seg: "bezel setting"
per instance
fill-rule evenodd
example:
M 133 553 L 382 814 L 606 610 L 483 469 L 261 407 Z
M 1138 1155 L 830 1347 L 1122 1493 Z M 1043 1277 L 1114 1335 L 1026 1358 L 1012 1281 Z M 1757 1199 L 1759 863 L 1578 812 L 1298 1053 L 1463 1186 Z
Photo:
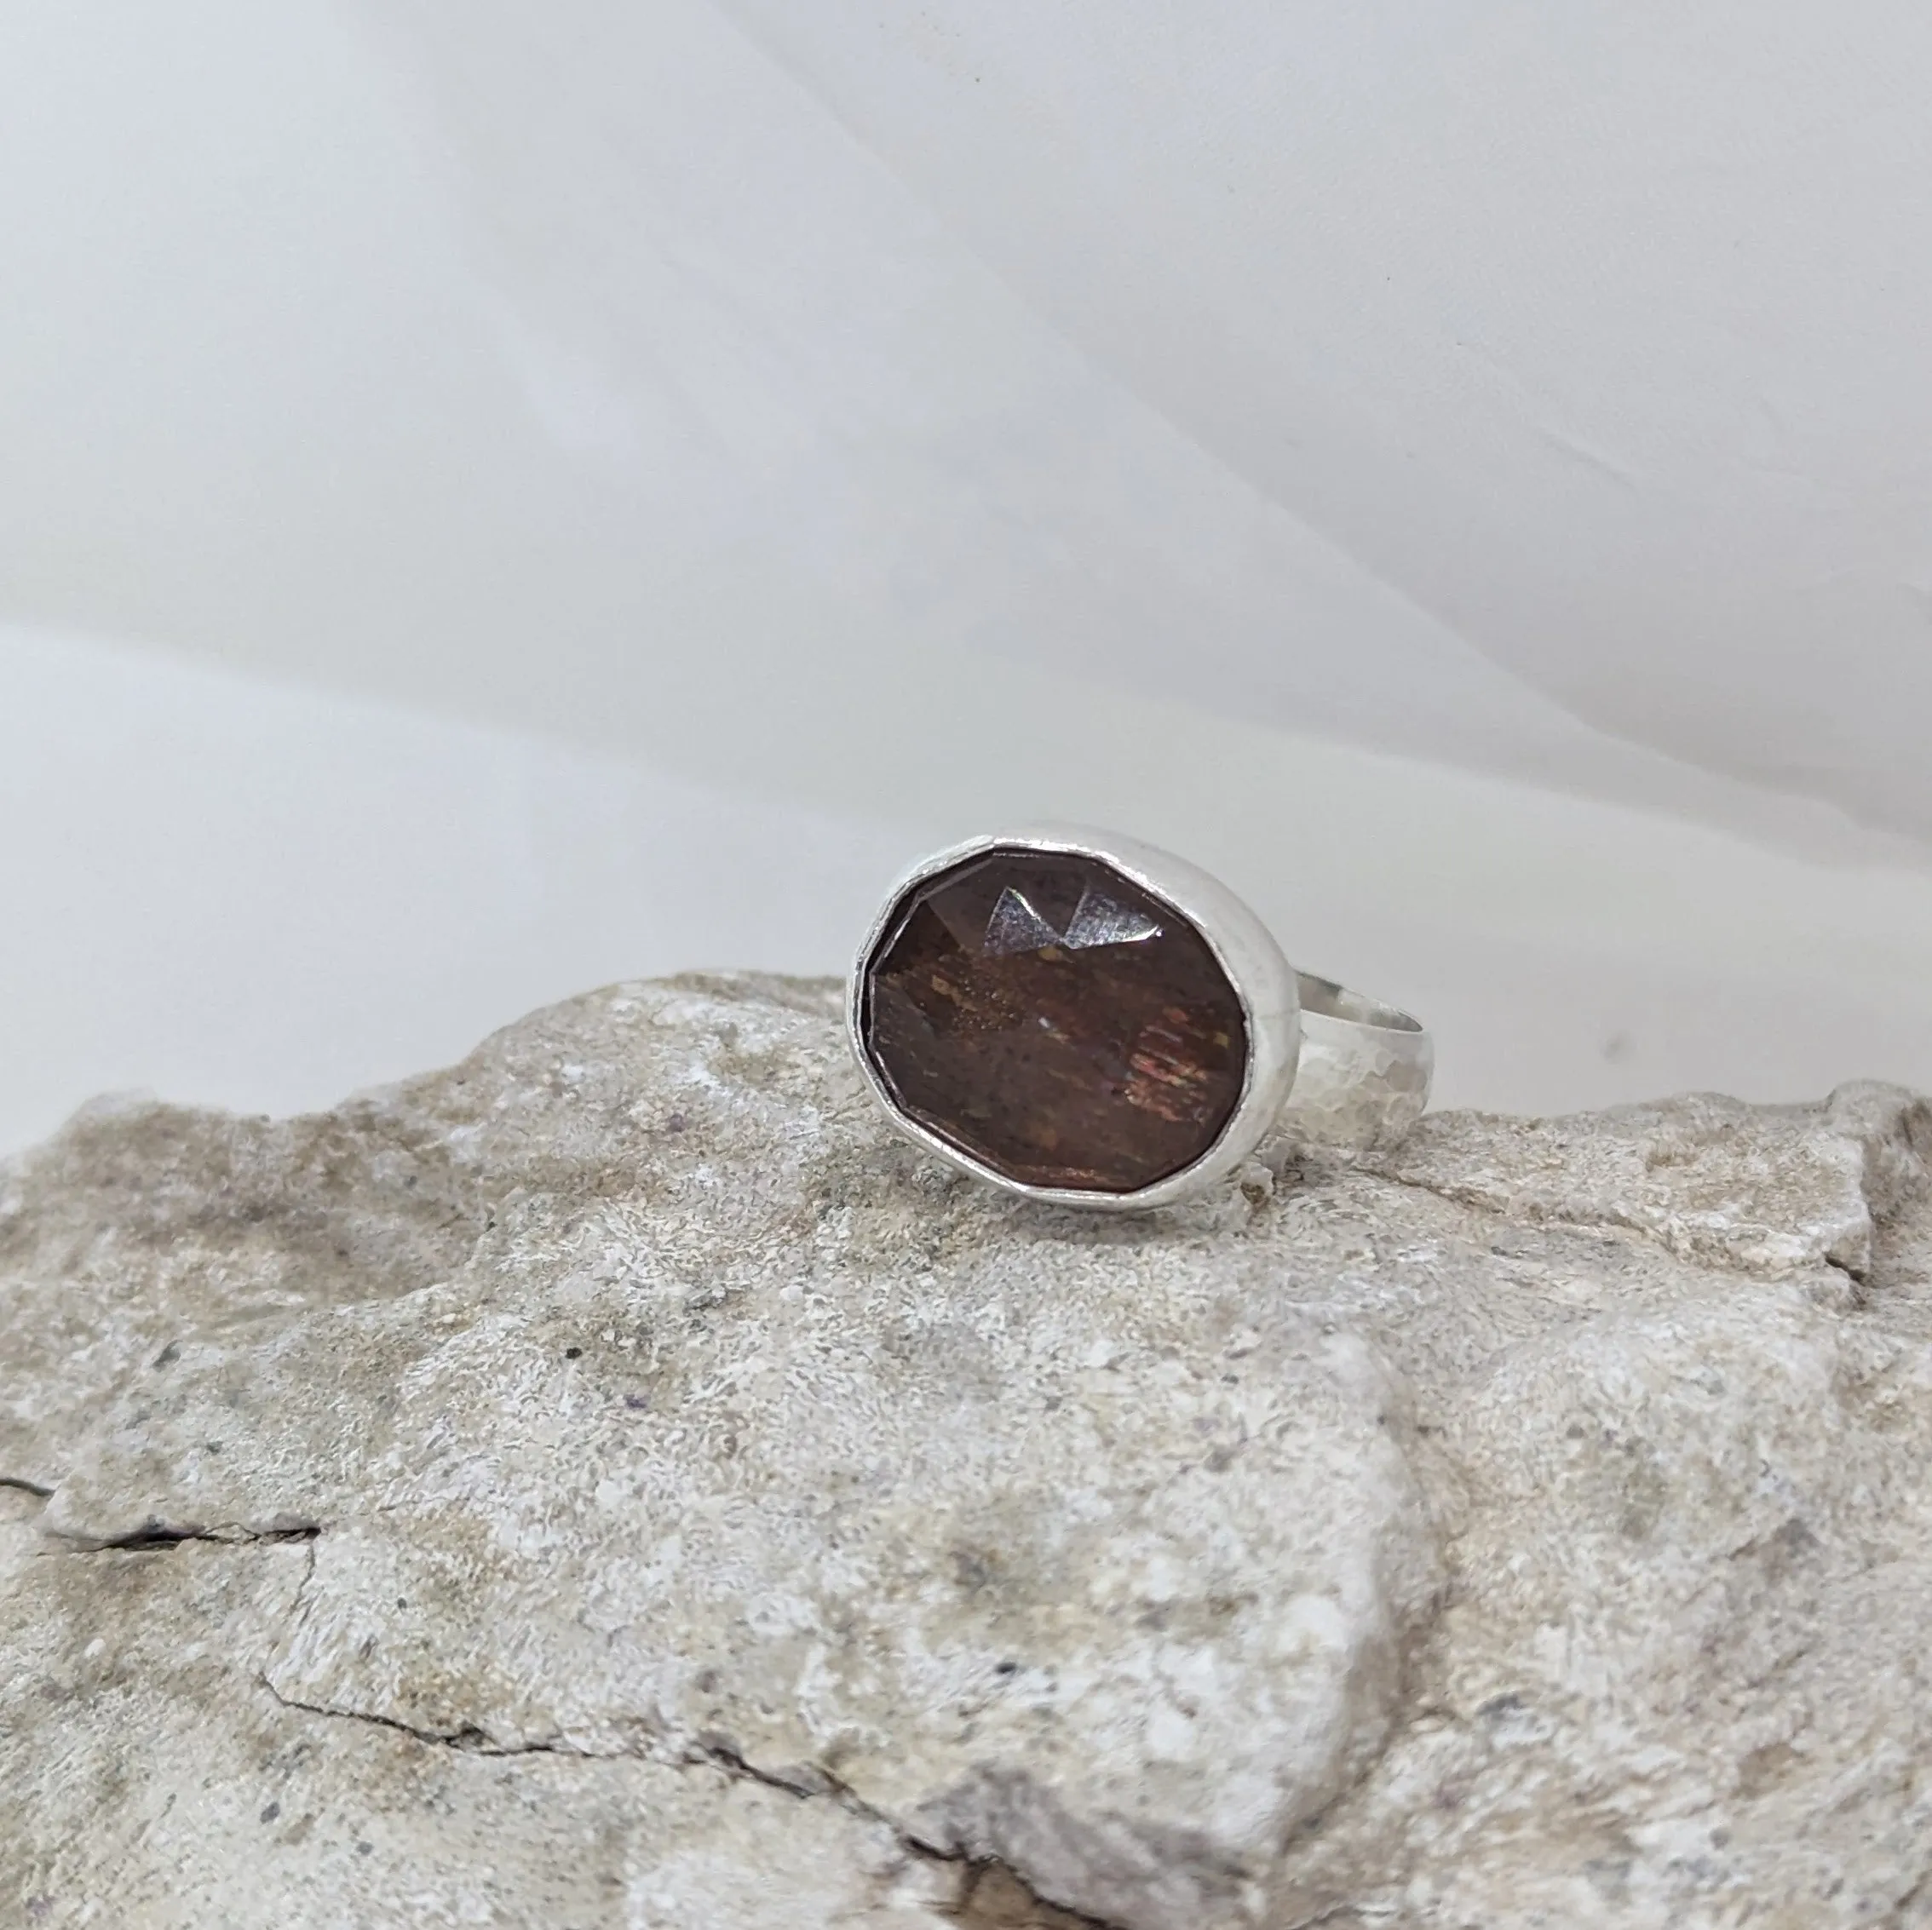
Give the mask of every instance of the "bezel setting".
M 898 1132 L 955 1168 L 1015 1196 L 1049 1203 L 1106 1211 L 1137 1211 L 1200 1195 L 1239 1167 L 1273 1128 L 1294 1083 L 1301 1046 L 1301 1011 L 1297 975 L 1262 921 L 1221 882 L 1182 859 L 1128 836 L 1082 826 L 1049 824 L 980 835 L 920 859 L 894 879 L 860 948 L 847 985 L 846 1025 L 851 1048 L 872 1094 Z M 1074 856 L 1109 867 L 1186 922 L 1205 943 L 1241 1006 L 1247 1037 L 1246 1061 L 1239 1099 L 1212 1144 L 1192 1163 L 1149 1185 L 1128 1192 L 1032 1185 L 1003 1172 L 905 1111 L 873 1056 L 867 1039 L 866 1002 L 871 972 L 898 923 L 908 898 L 927 882 L 981 857 L 1003 851 Z

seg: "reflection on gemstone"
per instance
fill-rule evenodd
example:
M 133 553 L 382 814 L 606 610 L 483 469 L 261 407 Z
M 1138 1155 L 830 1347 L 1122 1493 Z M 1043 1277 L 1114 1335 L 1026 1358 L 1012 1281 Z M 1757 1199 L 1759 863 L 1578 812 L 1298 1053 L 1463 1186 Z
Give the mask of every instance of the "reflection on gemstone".
M 888 1089 L 908 1116 L 1005 1176 L 1034 1186 L 1118 1192 L 1136 1191 L 1193 1164 L 1214 1145 L 1238 1106 L 1245 1076 L 1248 1038 L 1240 1000 L 1204 937 L 1183 917 L 1100 859 L 1013 849 L 985 853 L 912 888 L 896 908 L 864 974 L 861 1031 L 866 1053 Z
M 1000 956 L 1061 944 L 1076 951 L 1106 945 L 1141 942 L 1161 936 L 1162 926 L 1147 912 L 1125 906 L 1090 887 L 1084 889 L 1065 932 L 1056 930 L 1017 888 L 1009 886 L 1000 891 L 979 949 L 986 956 Z
M 998 956 L 1032 951 L 1060 942 L 1060 936 L 1018 891 L 1009 887 L 1003 890 L 986 926 L 981 948 L 986 956 Z
M 1084 893 L 1066 934 L 1066 944 L 1076 950 L 1107 945 L 1141 942 L 1161 936 L 1162 926 L 1147 913 L 1124 906 L 1090 887 Z

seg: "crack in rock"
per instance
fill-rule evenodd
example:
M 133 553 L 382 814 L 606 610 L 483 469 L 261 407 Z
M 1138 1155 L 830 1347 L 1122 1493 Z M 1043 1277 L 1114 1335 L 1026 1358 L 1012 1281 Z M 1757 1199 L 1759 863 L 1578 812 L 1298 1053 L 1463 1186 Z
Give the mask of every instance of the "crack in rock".
M 365 1724 L 404 1735 L 424 1744 L 493 1758 L 541 1755 L 569 1757 L 583 1761 L 616 1759 L 642 1753 L 618 1750 L 599 1753 L 580 1749 L 563 1743 L 531 1743 L 507 1745 L 496 1743 L 481 1727 L 468 1723 L 449 1731 L 436 1730 L 369 1712 L 328 1707 L 290 1697 L 276 1686 L 265 1673 L 256 1675 L 257 1684 L 283 1709 L 334 1720 Z
M 319 1523 L 301 1523 L 257 1529 L 237 1525 L 208 1526 L 175 1523 L 152 1517 L 136 1527 L 101 1537 L 66 1528 L 51 1532 L 49 1537 L 64 1544 L 71 1553 L 85 1554 L 114 1551 L 167 1550 L 191 1542 L 232 1546 L 313 1542 L 322 1531 Z
M 1038 1894 L 1017 1872 L 997 1860 L 946 1855 L 907 1833 L 895 1820 L 814 1765 L 807 1776 L 762 1770 L 723 1740 L 703 1741 L 687 1753 L 662 1756 L 646 1749 L 587 1750 L 562 1742 L 498 1744 L 473 1723 L 443 1732 L 368 1712 L 327 1707 L 290 1697 L 264 1674 L 256 1674 L 256 1684 L 280 1707 L 293 1713 L 372 1726 L 408 1737 L 425 1745 L 490 1759 L 552 1756 L 588 1762 L 641 1760 L 675 1768 L 708 1767 L 799 1801 L 827 1801 L 858 1820 L 884 1829 L 909 1853 L 937 1867 L 957 1868 L 963 1874 L 958 1900 L 944 1913 L 969 1930 L 1127 1930 L 1122 1924 L 1061 1906 Z

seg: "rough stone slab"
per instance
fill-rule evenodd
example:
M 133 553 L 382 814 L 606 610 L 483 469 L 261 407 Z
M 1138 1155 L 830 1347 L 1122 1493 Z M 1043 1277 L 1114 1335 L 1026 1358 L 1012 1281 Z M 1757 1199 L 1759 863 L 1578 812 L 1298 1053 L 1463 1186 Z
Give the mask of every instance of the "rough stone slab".
M 368 1100 L 326 1115 L 283 1122 L 236 1118 L 140 1100 L 91 1106 L 44 1146 L 0 1165 L 0 1335 L 7 1371 L 0 1385 L 0 1472 L 45 1478 L 129 1375 L 188 1334 L 271 1328 L 291 1313 L 406 1290 L 460 1267 L 475 1238 L 474 1178 L 444 1123 Z
M 503 1756 L 438 1745 L 377 1724 L 319 1719 L 280 1705 L 260 1672 L 302 1582 L 309 1551 L 300 1545 L 239 1548 L 187 1543 L 169 1552 L 52 1553 L 0 1581 L 0 1612 L 10 1634 L 0 1693 L 0 1757 L 10 1825 L 0 1858 L 1 1921 L 197 1930 L 252 1924 L 302 1930 L 397 1924 L 539 1925 L 562 1930 L 709 1921 L 757 1930 L 836 1924 L 861 1930 L 935 1930 L 959 1890 L 957 1872 L 912 1858 L 881 1827 L 707 1767 L 679 1771 L 641 1761 L 594 1762 L 553 1754 Z
M 93 1111 L 0 1180 L 0 1469 L 55 1491 L 1 1491 L 0 1772 L 34 1820 L 0 1855 L 0 1880 L 76 1922 L 1016 1925 L 1089 1920 L 1128 1930 L 1285 1930 L 1319 1920 L 1423 1927 L 1919 1924 L 1932 1912 L 1932 1643 L 1918 1608 L 1932 1583 L 1929 1114 L 1911 1094 L 1867 1085 L 1804 1108 L 1698 1098 L 1556 1122 L 1444 1116 L 1363 1162 L 1284 1149 L 1196 1208 L 1101 1221 L 1010 1202 L 931 1166 L 877 1123 L 838 1039 L 836 987 L 743 978 L 617 986 L 523 1020 L 457 1066 L 312 1119 L 273 1124 L 152 1107 Z M 275 1751 L 302 1750 L 318 1822 L 249 1889 Z
M 1531 1121 L 1463 1112 L 1428 1117 L 1397 1148 L 1374 1159 L 1375 1170 L 1521 1221 L 1633 1228 L 1653 1235 L 1683 1258 L 1776 1275 L 1830 1264 L 1862 1278 L 1873 1267 L 1874 1203 L 1866 1184 L 1872 1166 L 1880 1212 L 1890 1204 L 1895 1169 L 1923 1175 L 1924 1157 L 1932 1150 L 1932 1117 L 1923 1101 L 1900 1089 L 1867 1083 L 1843 1088 L 1822 1106 L 1754 1106 L 1719 1095 L 1700 1094 L 1573 1117 Z

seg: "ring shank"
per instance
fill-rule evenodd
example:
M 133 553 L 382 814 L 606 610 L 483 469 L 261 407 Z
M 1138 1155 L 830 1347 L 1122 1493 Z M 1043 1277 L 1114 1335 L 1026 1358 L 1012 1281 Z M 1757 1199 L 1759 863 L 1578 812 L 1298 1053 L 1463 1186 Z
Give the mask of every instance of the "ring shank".
M 1434 1066 L 1434 1045 L 1429 1033 L 1412 1017 L 1313 974 L 1297 970 L 1302 1013 L 1302 1044 L 1293 1086 L 1275 1127 L 1277 1134 L 1299 1142 L 1364 1152 L 1393 1145 L 1406 1134 L 1427 1107 Z

